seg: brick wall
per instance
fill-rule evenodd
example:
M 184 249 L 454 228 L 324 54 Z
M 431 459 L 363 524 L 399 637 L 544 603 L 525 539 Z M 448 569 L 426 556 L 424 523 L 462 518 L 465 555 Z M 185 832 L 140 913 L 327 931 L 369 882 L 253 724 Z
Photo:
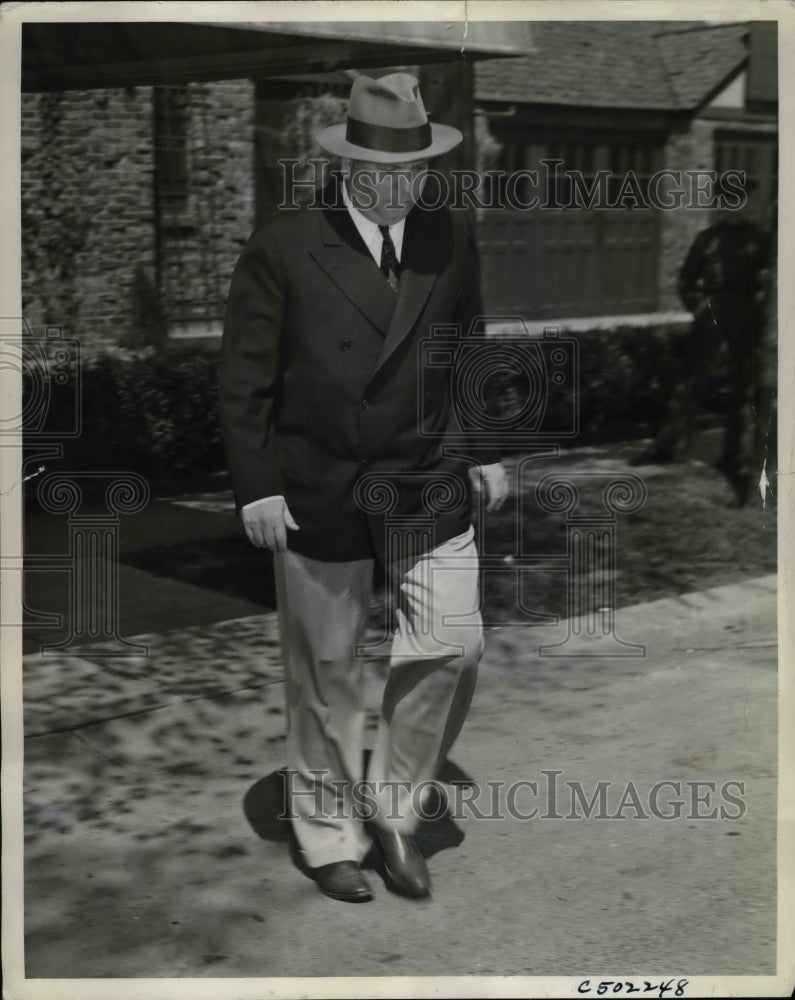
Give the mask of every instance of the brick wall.
M 154 277 L 154 214 L 152 189 L 151 88 L 22 95 L 22 211 L 23 313 L 36 331 L 44 324 L 63 326 L 67 335 L 77 337 L 87 343 L 116 342 L 129 330 L 131 282 L 138 265 L 152 281 Z
M 232 269 L 254 222 L 253 146 L 254 88 L 250 80 L 220 83 L 190 85 L 186 149 L 189 177 L 187 198 L 178 218 L 162 219 L 156 203 L 152 87 L 22 95 L 22 139 L 23 312 L 35 331 L 46 324 L 63 326 L 66 334 L 94 346 L 134 340 L 153 303 L 139 300 L 159 297 L 160 312 L 170 332 L 205 326 L 218 330 Z
M 254 225 L 254 84 L 249 80 L 213 83 L 196 83 L 188 85 L 187 164 L 189 181 L 186 203 L 177 217 L 162 218 L 160 252 L 162 304 L 171 334 L 219 330 L 233 266 Z
M 319 116 L 337 120 L 341 110 L 337 97 L 309 113 L 300 101 L 272 98 L 263 90 L 257 103 L 254 82 L 243 80 L 186 86 L 187 123 L 185 132 L 187 191 L 179 210 L 164 213 L 155 196 L 155 164 L 152 87 L 23 96 L 22 151 L 23 309 L 31 326 L 57 325 L 88 343 L 118 343 L 133 336 L 147 314 L 140 301 L 142 283 L 159 292 L 160 313 L 171 335 L 218 334 L 233 265 L 255 221 L 255 170 L 264 178 L 276 155 L 306 153 L 294 133 Z M 710 222 L 710 210 L 683 207 L 661 213 L 658 308 L 664 312 L 682 308 L 676 292 L 677 273 L 694 236 Z M 715 122 L 697 118 L 669 134 L 662 166 L 672 170 L 713 169 Z M 255 136 L 260 144 L 255 158 Z

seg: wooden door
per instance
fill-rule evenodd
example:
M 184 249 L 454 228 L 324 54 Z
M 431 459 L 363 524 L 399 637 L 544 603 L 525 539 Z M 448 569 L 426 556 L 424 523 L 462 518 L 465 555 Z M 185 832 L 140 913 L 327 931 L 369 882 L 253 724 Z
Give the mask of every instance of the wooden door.
M 503 207 L 482 210 L 479 217 L 478 235 L 483 271 L 484 297 L 490 313 L 523 315 L 527 320 L 653 311 L 657 307 L 660 213 L 652 208 L 578 207 L 587 191 L 595 188 L 609 203 L 620 196 L 628 174 L 632 171 L 641 192 L 660 159 L 659 148 L 640 142 L 569 141 L 540 143 L 528 142 L 509 146 L 500 167 L 506 174 L 523 168 L 537 172 L 540 206 L 530 209 Z M 578 202 L 572 173 L 576 171 L 582 182 Z M 597 176 L 599 171 L 610 172 L 601 188 Z

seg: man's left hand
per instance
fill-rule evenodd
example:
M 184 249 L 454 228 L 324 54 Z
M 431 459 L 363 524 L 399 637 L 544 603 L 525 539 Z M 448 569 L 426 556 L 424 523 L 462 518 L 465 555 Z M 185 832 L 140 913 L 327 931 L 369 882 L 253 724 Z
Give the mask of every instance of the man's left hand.
M 508 494 L 508 481 L 506 471 L 501 462 L 493 464 L 471 468 L 469 472 L 473 488 L 476 493 L 481 493 L 485 487 L 487 502 L 487 512 L 491 513 L 500 509 Z

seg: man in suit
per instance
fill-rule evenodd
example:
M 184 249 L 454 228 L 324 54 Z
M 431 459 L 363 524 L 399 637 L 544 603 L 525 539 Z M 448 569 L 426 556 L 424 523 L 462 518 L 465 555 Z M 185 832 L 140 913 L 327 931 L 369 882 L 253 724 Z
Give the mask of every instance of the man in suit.
M 219 391 L 223 431 L 236 502 L 251 543 L 273 550 L 288 705 L 287 768 L 291 819 L 302 865 L 327 896 L 353 903 L 373 898 L 360 865 L 375 841 L 387 885 L 414 899 L 430 893 L 428 866 L 411 838 L 419 820 L 415 790 L 436 776 L 465 718 L 483 645 L 477 559 L 471 522 L 472 488 L 484 493 L 490 510 L 500 506 L 507 492 L 505 473 L 493 451 L 456 454 L 444 445 L 460 427 L 451 396 L 451 367 L 425 365 L 422 342 L 438 324 L 467 333 L 481 311 L 476 251 L 465 213 L 417 205 L 428 161 L 462 141 L 457 129 L 428 122 L 415 77 L 399 72 L 376 80 L 361 76 L 353 83 L 347 121 L 321 130 L 316 137 L 323 149 L 342 157 L 344 176 L 324 189 L 318 203 L 278 214 L 253 233 L 239 260 L 232 280 L 225 323 Z M 363 775 L 363 639 L 368 619 L 375 560 L 382 562 L 397 594 L 389 671 L 373 753 Z M 369 814 L 358 808 L 365 776 Z

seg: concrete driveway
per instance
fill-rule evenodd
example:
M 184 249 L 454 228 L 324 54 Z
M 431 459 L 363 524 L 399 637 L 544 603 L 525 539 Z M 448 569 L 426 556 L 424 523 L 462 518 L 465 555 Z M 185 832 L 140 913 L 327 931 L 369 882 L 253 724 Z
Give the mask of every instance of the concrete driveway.
M 476 787 L 447 783 L 451 812 L 421 830 L 434 882 L 433 899 L 418 903 L 393 896 L 373 874 L 377 898 L 363 907 L 331 902 L 291 865 L 278 812 L 284 721 L 278 637 L 273 613 L 135 636 L 149 655 L 119 660 L 99 659 L 96 646 L 68 658 L 25 657 L 25 957 L 27 978 L 557 976 L 624 978 L 773 975 L 776 967 L 776 578 L 767 577 L 691 595 L 628 607 L 617 613 L 617 634 L 647 648 L 643 658 L 570 655 L 595 648 L 568 646 L 563 657 L 539 657 L 538 645 L 564 639 L 570 625 L 491 629 L 474 705 L 446 779 L 472 778 Z M 428 995 L 428 986 L 405 979 L 399 995 Z M 369 697 L 376 708 L 379 675 L 373 664 Z M 678 818 L 660 819 L 649 807 L 655 785 L 658 814 L 681 812 Z

